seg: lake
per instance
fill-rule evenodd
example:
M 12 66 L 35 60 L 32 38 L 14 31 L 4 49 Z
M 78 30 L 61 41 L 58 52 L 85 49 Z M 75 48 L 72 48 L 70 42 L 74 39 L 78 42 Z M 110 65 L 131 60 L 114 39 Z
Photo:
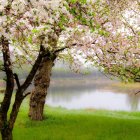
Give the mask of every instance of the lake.
M 140 109 L 140 96 L 139 94 L 135 95 L 136 91 L 139 89 L 140 85 L 139 83 L 135 84 L 120 84 L 120 82 L 107 79 L 103 78 L 103 79 L 89 79 L 84 78 L 80 79 L 72 78 L 66 78 L 62 79 L 53 79 L 47 96 L 46 103 L 47 105 L 55 107 L 60 107 L 68 109 L 97 109 L 123 111 L 139 111 Z
M 46 104 L 53 107 L 60 107 L 68 109 L 97 109 L 123 111 L 139 111 L 140 109 L 140 93 L 136 95 L 135 94 L 139 89 L 140 91 L 140 83 L 130 84 L 121 84 L 119 81 L 115 80 L 111 80 L 103 75 L 97 72 L 93 74 L 85 75 L 70 74 L 66 72 L 62 72 L 60 73 L 56 72 L 58 73 L 53 73 L 49 90 L 46 100 Z M 4 86 L 1 81 L 0 85 L 2 89 Z M 30 90 L 32 89 L 32 85 L 29 89 Z M 2 97 L 2 95 L 0 100 L 1 102 Z M 20 81 L 24 81 L 23 79 Z

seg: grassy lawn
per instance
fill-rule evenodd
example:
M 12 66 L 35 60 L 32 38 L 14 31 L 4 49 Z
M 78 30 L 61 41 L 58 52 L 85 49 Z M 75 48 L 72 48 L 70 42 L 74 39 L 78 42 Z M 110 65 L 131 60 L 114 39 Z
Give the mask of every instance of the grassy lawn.
M 45 110 L 45 117 L 44 121 L 36 122 L 32 121 L 27 117 L 28 107 L 28 102 L 29 101 L 25 100 L 22 106 L 17 120 L 15 126 L 13 133 L 14 137 L 14 140 L 140 140 L 140 112 L 130 112 L 132 113 L 124 112 L 120 112 L 100 110 L 89 110 L 91 109 L 85 110 L 67 110 L 60 108 L 56 108 L 46 107 Z

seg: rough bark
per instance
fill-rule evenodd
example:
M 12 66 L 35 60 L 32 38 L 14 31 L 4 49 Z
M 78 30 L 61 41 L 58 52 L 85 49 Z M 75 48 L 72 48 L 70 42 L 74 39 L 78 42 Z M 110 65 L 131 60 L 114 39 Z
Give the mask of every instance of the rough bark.
M 11 129 L 7 128 L 5 130 L 4 128 L 1 132 L 2 140 L 13 140 L 12 131 Z
M 12 140 L 13 139 L 12 135 L 12 131 L 14 126 L 15 121 L 17 117 L 19 109 L 24 98 L 25 97 L 21 94 L 23 93 L 18 90 L 16 93 L 16 98 L 14 104 L 12 108 L 12 112 L 11 112 L 9 121 L 7 121 L 3 122 L 3 126 L 1 130 L 1 132 L 2 140 Z
M 48 54 L 48 56 L 44 58 L 38 70 L 38 72 L 35 77 L 34 81 L 34 85 L 35 87 L 32 93 L 30 98 L 30 102 L 29 117 L 33 120 L 42 120 L 43 118 L 43 113 L 45 101 L 47 93 L 48 88 L 50 84 L 50 79 L 52 68 L 53 67 L 55 58 L 56 58 L 55 55 L 52 57 L 51 58 Z

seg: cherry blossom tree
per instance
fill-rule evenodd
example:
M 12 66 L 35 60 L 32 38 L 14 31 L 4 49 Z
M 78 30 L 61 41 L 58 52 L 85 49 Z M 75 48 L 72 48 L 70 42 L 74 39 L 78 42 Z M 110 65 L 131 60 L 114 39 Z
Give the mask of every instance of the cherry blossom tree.
M 61 48 L 59 49 L 54 51 L 51 49 L 47 49 L 48 53 L 42 62 L 36 75 L 34 80 L 34 84 L 35 88 L 32 92 L 30 100 L 30 108 L 29 115 L 31 119 L 36 120 L 42 120 L 43 118 L 43 111 L 47 93 L 47 89 L 48 89 L 50 83 L 50 79 L 52 68 L 55 63 L 55 59 L 58 58 L 62 58 L 67 59 L 73 63 L 71 64 L 78 68 L 81 64 L 79 58 L 78 60 L 77 55 L 82 55 L 79 53 L 83 52 L 84 55 L 88 56 L 87 52 L 92 48 L 94 47 L 90 46 L 86 46 L 82 44 L 81 39 L 86 35 L 88 41 L 90 36 L 87 36 L 86 33 L 91 31 L 104 36 L 107 33 L 103 26 L 107 21 L 108 23 L 107 15 L 107 13 L 109 18 L 109 9 L 105 6 L 107 6 L 105 2 L 98 1 L 96 2 L 88 1 L 90 2 L 82 1 L 68 1 L 68 5 L 65 5 L 69 14 L 68 18 L 72 20 L 72 22 L 68 21 L 66 25 L 66 21 L 61 19 L 61 26 L 58 25 L 60 24 L 56 19 L 55 23 L 55 27 L 57 27 L 59 34 L 52 27 L 52 32 L 47 36 L 46 37 L 48 41 L 46 45 L 50 46 L 50 48 Z M 63 26 L 63 29 L 60 27 Z M 87 35 L 91 35 L 93 34 L 89 34 Z M 92 42 L 94 43 L 93 39 Z M 80 43 L 81 45 L 77 44 Z M 57 36 L 56 38 L 54 37 Z
M 70 24 L 66 26 L 62 23 L 65 28 L 56 39 L 48 39 L 50 44 L 52 44 L 52 48 L 59 45 L 63 46 L 63 49 L 60 49 L 59 54 L 56 50 L 57 54 L 51 51 L 48 52 L 53 56 L 51 60 L 50 57 L 46 58 L 42 63 L 34 81 L 35 89 L 32 91 L 30 103 L 30 109 L 29 116 L 34 120 L 43 120 L 43 111 L 46 97 L 47 93 L 47 88 L 49 87 L 51 71 L 54 64 L 55 64 L 54 60 L 61 57 L 62 58 L 71 60 L 71 64 L 74 66 L 77 71 L 82 64 L 76 55 L 79 55 L 85 59 L 85 62 L 92 61 L 95 66 L 101 68 L 105 72 L 117 76 L 123 80 L 127 81 L 134 80 L 139 78 L 139 62 L 138 58 L 139 54 L 138 41 L 137 43 L 138 36 L 134 32 L 133 26 L 131 26 L 124 21 L 123 14 L 128 11 L 128 8 L 130 8 L 130 4 L 126 0 L 125 4 L 123 3 L 124 6 L 121 7 L 119 2 L 116 9 L 112 8 L 114 7 L 110 2 L 108 3 L 105 1 L 69 1 L 69 6 L 67 10 L 73 15 L 73 20 L 75 21 L 72 25 Z M 135 52 L 129 55 L 129 59 L 125 58 L 128 57 L 125 53 L 129 54 L 128 47 Z M 132 69 L 136 73 L 129 74 Z M 62 53 L 60 52 L 64 49 L 67 49 Z M 118 49 L 114 54 L 113 50 Z M 130 67 L 131 67 L 131 70 L 127 71 Z M 140 17 L 136 17 L 137 20 Z M 137 6 L 137 2 L 136 4 L 135 8 Z M 53 33 L 52 37 L 55 35 Z M 133 47 L 135 44 L 135 48 Z M 63 38 L 63 40 L 60 39 Z M 46 71 L 46 77 L 45 73 Z

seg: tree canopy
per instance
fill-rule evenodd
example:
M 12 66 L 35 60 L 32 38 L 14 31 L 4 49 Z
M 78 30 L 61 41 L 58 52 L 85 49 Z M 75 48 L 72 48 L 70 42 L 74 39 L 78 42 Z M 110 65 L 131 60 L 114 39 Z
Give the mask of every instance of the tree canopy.
M 123 80 L 129 81 L 132 80 L 139 79 L 140 75 L 140 70 L 139 51 L 140 47 L 139 42 L 140 31 L 139 22 L 140 16 L 139 7 L 139 3 L 137 0 L 133 1 L 115 1 L 113 2 L 109 0 L 79 0 L 81 1 L 73 0 L 59 0 L 55 1 L 53 0 L 49 1 L 41 0 L 38 1 L 34 0 L 4 0 L 6 1 L 1 0 L 0 11 L 0 32 L 0 36 L 6 37 L 10 42 L 12 50 L 13 57 L 15 58 L 13 64 L 28 62 L 30 62 L 35 59 L 38 52 L 40 44 L 44 45 L 45 50 L 49 50 L 52 53 L 56 51 L 60 52 L 66 48 L 67 50 L 59 56 L 64 59 L 69 59 L 76 67 L 82 64 L 77 57 L 73 57 L 79 55 L 84 56 L 86 62 L 90 59 L 98 67 L 102 67 L 104 71 L 119 77 Z M 67 48 L 71 49 L 68 52 Z

